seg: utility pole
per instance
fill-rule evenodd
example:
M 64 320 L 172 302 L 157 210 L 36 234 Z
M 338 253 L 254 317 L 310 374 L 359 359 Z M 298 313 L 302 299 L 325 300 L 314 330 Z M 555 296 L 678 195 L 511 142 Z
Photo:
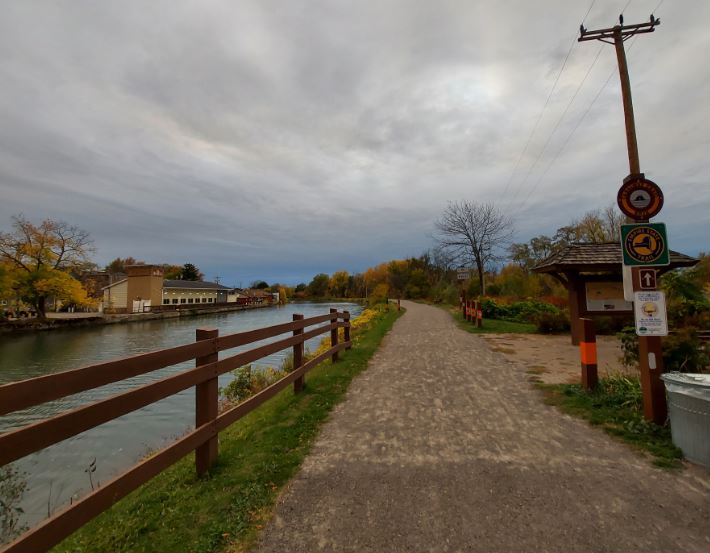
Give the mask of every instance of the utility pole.
M 581 24 L 579 42 L 597 40 L 611 44 L 615 46 L 621 84 L 630 173 L 624 180 L 624 184 L 644 180 L 644 175 L 641 171 L 637 141 L 629 75 L 624 46 L 624 42 L 635 35 L 654 32 L 660 21 L 651 14 L 649 21 L 641 24 L 623 25 L 623 14 L 619 18 L 619 25 L 609 28 L 589 31 Z M 660 424 L 664 424 L 667 416 L 667 409 L 664 385 L 660 377 L 663 371 L 663 365 L 661 341 L 660 336 L 639 336 L 639 360 L 645 419 Z M 640 269 L 635 266 L 632 270 L 633 288 L 635 292 L 642 289 Z M 627 223 L 649 223 L 649 218 L 635 218 L 627 217 Z

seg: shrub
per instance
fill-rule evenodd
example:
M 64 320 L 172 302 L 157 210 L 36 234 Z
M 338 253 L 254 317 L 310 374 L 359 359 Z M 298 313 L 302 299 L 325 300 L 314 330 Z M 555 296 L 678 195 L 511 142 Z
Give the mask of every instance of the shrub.
M 694 328 L 686 327 L 681 329 L 663 339 L 663 362 L 665 371 L 696 372 L 703 372 L 710 364 L 710 356 L 698 337 L 697 332 Z M 638 340 L 634 327 L 626 327 L 616 335 L 621 339 L 622 355 L 622 362 L 626 367 L 637 368 L 639 363 Z
M 629 319 L 620 317 L 602 316 L 594 317 L 595 330 L 598 335 L 613 335 L 622 331 L 629 323 Z
M 570 323 L 568 315 L 564 312 L 560 311 L 558 312 L 548 312 L 538 313 L 535 317 L 535 323 L 538 331 L 542 333 L 554 333 L 567 331 L 570 327 Z
M 489 318 L 505 320 L 515 322 L 536 323 L 538 315 L 542 313 L 549 313 L 557 316 L 561 311 L 556 307 L 548 303 L 535 300 L 529 300 L 513 302 L 507 305 L 490 298 L 484 298 L 481 302 L 484 318 Z

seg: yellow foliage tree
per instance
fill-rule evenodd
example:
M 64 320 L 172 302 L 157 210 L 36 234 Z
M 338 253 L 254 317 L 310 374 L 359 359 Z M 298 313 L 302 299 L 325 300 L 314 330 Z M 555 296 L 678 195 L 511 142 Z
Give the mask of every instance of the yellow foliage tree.
M 329 293 L 331 297 L 342 298 L 346 297 L 349 281 L 349 272 L 342 270 L 344 271 L 336 271 L 331 277 L 329 283 Z
M 45 318 L 47 298 L 54 297 L 63 301 L 81 304 L 87 302 L 86 293 L 81 284 L 68 273 L 73 270 L 79 270 L 88 264 L 88 253 L 92 251 L 92 242 L 86 232 L 68 224 L 48 219 L 36 226 L 21 216 L 13 218 L 13 233 L 0 233 L 0 259 L 10 268 L 9 273 L 10 286 L 21 299 L 34 307 L 40 318 Z

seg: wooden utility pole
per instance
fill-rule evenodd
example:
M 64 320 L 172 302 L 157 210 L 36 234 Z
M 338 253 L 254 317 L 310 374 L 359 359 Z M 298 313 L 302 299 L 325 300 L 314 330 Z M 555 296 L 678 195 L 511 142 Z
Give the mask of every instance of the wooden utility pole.
M 597 40 L 615 45 L 620 78 L 624 111 L 630 173 L 623 181 L 645 178 L 641 172 L 629 75 L 624 46 L 624 42 L 635 35 L 654 32 L 660 21 L 652 15 L 647 23 L 623 25 L 623 16 L 620 16 L 620 24 L 610 28 L 589 31 L 581 25 L 579 42 Z M 639 360 L 645 419 L 660 424 L 666 423 L 667 409 L 664 385 L 660 377 L 663 369 L 661 338 L 657 336 L 639 336 Z M 634 267 L 632 271 L 633 289 L 638 292 L 641 288 L 641 280 L 638 267 Z M 626 222 L 648 223 L 648 219 L 630 219 Z

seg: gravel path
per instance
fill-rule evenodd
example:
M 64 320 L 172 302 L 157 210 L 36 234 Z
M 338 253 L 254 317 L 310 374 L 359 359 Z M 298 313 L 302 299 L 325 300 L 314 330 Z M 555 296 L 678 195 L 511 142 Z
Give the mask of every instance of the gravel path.
M 710 473 L 693 467 L 678 473 L 654 468 L 649 461 L 600 431 L 544 405 L 523 371 L 492 351 L 482 339 L 458 329 L 447 313 L 437 308 L 404 302 L 407 312 L 394 327 L 364 373 L 353 382 L 345 400 L 334 411 L 299 473 L 285 490 L 255 550 L 261 552 L 351 551 L 356 552 L 542 551 L 551 552 L 710 552 Z

